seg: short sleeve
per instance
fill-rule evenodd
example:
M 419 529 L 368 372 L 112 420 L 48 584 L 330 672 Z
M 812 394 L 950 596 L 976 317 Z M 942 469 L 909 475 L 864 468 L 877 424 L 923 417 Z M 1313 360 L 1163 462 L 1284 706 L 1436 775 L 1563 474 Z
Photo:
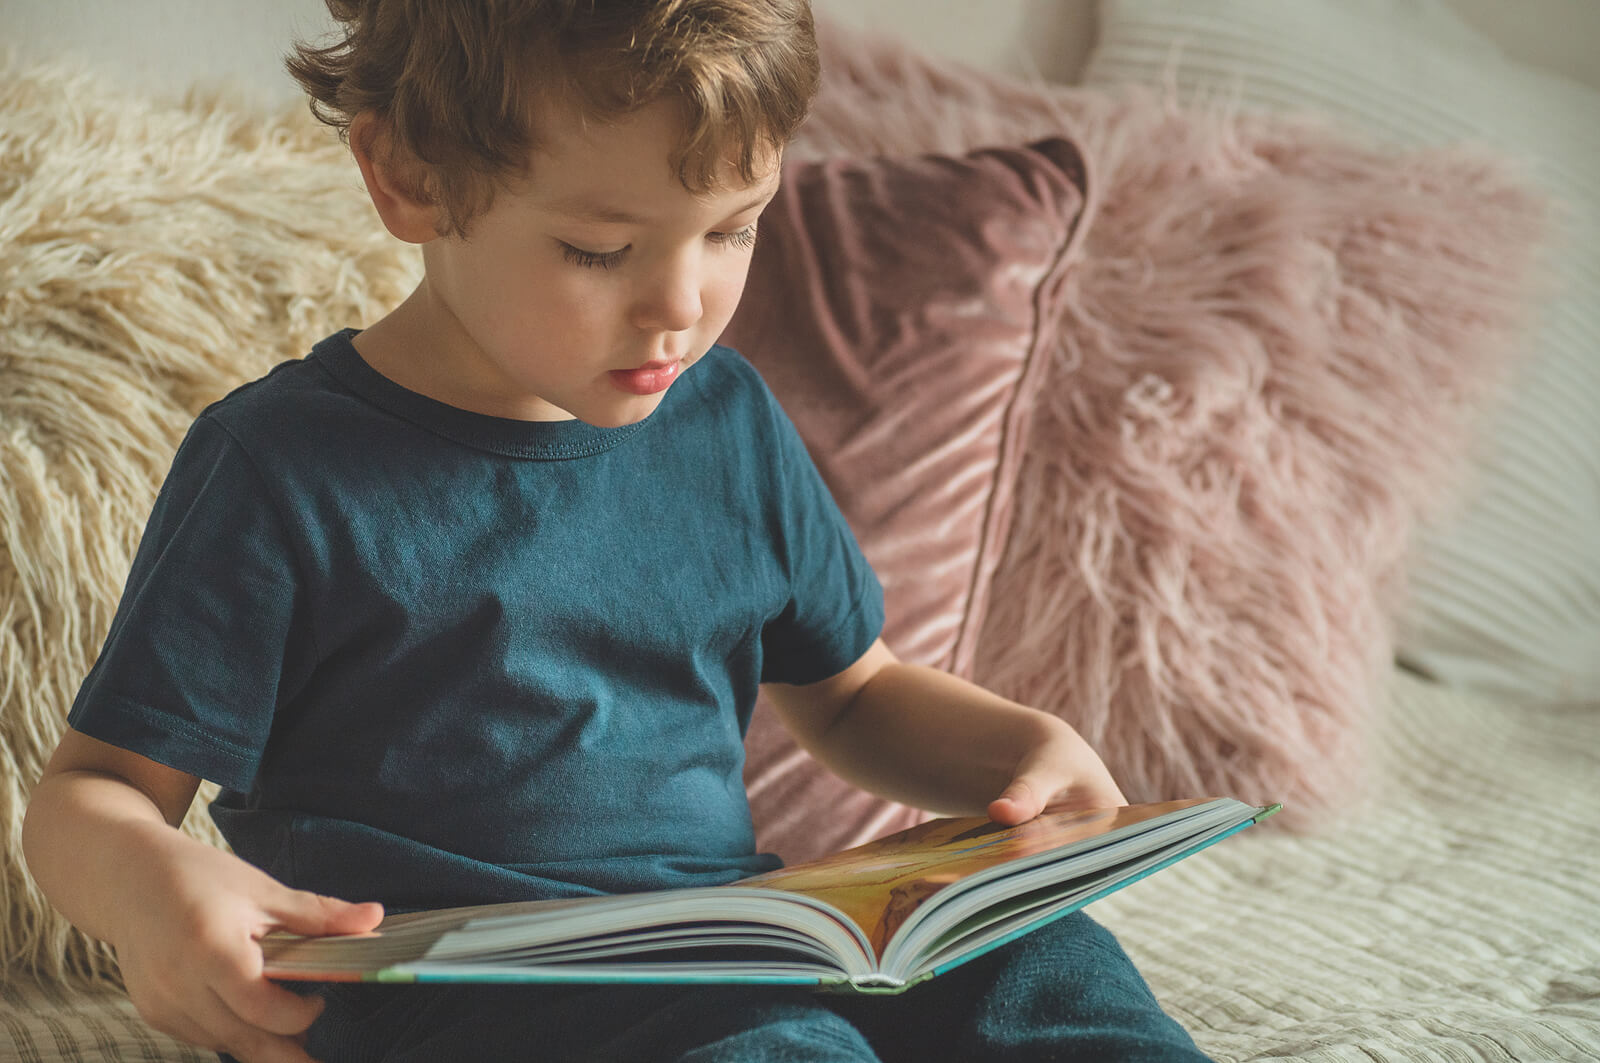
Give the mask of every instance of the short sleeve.
M 764 629 L 762 681 L 804 685 L 834 676 L 858 660 L 881 634 L 884 622 L 883 591 L 876 576 L 792 423 L 770 396 L 777 439 L 778 480 L 782 484 L 780 525 L 789 576 L 790 598 L 787 608 Z
M 251 460 L 220 425 L 203 415 L 182 443 L 153 509 L 107 639 L 72 708 L 68 723 L 77 731 L 234 790 L 247 791 L 253 782 L 280 697 L 295 634 L 297 583 L 293 551 L 272 500 Z

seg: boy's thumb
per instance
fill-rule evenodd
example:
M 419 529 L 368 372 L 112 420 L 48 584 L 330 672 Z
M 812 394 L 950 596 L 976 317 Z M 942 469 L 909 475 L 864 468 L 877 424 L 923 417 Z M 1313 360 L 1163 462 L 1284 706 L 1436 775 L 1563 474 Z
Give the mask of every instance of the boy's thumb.
M 1001 795 L 990 803 L 987 810 L 991 819 L 1005 825 L 1016 825 L 1036 816 L 1046 803 L 1046 798 L 1041 794 L 1039 781 L 1032 775 L 1020 775 L 1012 779 Z
M 374 929 L 383 918 L 384 912 L 382 905 L 376 902 L 354 903 L 307 891 L 293 890 L 280 910 L 276 914 L 279 926 L 288 932 L 308 936 L 319 936 L 360 933 Z
M 1034 787 L 1031 779 L 1027 777 L 1018 777 L 1011 781 L 998 799 L 1026 804 L 1030 803 L 1034 797 Z

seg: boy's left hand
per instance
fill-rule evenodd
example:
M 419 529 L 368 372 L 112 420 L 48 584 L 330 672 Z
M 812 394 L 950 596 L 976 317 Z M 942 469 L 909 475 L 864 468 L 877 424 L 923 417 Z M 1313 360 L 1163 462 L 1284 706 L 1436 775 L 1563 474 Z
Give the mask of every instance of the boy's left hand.
M 987 805 L 987 814 L 996 823 L 1013 826 L 1034 818 L 1049 804 L 1075 808 L 1098 808 L 1122 806 L 1128 802 L 1097 754 L 1073 729 L 1064 727 L 1052 738 L 1037 746 L 1019 762 L 1012 779 L 1000 796 Z

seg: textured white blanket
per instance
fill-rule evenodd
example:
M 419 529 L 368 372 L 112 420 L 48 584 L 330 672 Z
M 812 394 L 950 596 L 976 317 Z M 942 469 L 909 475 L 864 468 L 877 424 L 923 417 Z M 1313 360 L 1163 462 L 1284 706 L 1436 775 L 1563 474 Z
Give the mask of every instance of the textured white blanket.
M 1092 912 L 1118 934 L 1166 1006 L 1218 1061 L 1293 1059 L 1319 1062 L 1600 1060 L 1600 704 L 1532 710 L 1454 692 L 1397 672 L 1375 754 L 1380 758 L 1370 807 L 1326 835 L 1296 837 L 1262 828 L 1245 834 L 1097 904 Z

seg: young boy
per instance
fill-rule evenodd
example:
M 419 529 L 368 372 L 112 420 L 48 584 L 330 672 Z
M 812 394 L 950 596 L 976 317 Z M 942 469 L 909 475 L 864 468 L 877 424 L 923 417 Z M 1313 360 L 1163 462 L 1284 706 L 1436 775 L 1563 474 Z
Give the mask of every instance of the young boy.
M 367 931 L 389 910 L 725 883 L 775 865 L 756 851 L 741 781 L 741 736 L 761 682 L 791 729 L 824 763 L 866 787 L 931 808 L 1021 823 L 1053 799 L 1093 806 L 1123 803 L 1101 761 L 1068 725 L 943 674 L 899 663 L 880 640 L 882 592 L 791 428 L 750 366 L 716 342 L 740 298 L 759 214 L 777 189 L 780 156 L 815 91 L 818 64 L 806 0 L 329 0 L 346 39 L 290 60 L 323 118 L 343 128 L 387 230 L 424 248 L 425 278 L 405 302 L 365 331 L 345 330 L 204 411 L 183 443 L 151 518 L 118 614 L 29 809 L 24 839 L 31 870 L 63 914 L 116 948 L 132 1001 L 158 1029 L 251 1063 L 310 1060 L 1202 1059 L 1108 935 L 1082 915 L 1067 918 L 899 998 L 858 1000 L 752 988 L 319 987 L 304 996 L 263 979 L 258 938 L 276 928 L 310 935 Z M 194 842 L 176 830 L 202 777 L 225 787 L 212 812 L 237 856 Z

